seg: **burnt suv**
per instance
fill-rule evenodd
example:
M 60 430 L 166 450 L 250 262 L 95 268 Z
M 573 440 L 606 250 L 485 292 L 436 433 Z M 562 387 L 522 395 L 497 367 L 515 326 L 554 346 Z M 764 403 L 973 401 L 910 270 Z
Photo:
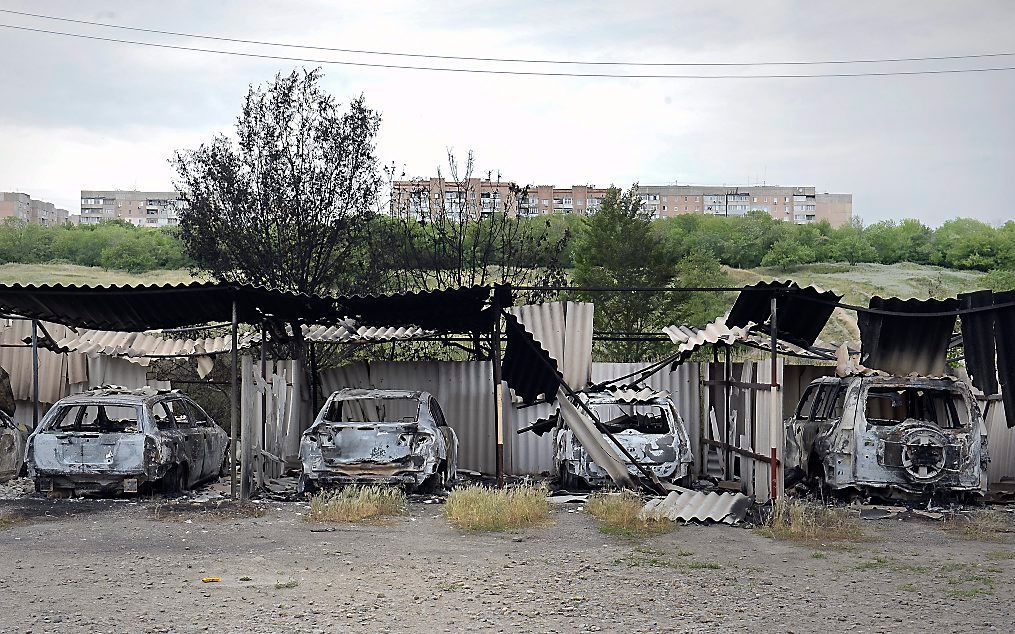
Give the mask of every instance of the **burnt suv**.
M 156 485 L 171 493 L 178 493 L 200 482 L 214 479 L 227 470 L 228 436 L 199 405 L 182 393 L 144 388 L 134 390 L 106 387 L 61 399 L 48 412 L 28 440 L 26 459 L 30 475 L 34 477 L 37 491 L 77 493 L 129 493 Z
M 824 377 L 813 381 L 804 392 L 794 415 L 786 424 L 786 453 L 787 485 L 809 478 L 832 490 L 854 489 L 889 497 L 925 497 L 940 492 L 977 495 L 985 491 L 987 457 L 986 429 L 972 393 L 965 383 L 950 377 L 874 376 Z

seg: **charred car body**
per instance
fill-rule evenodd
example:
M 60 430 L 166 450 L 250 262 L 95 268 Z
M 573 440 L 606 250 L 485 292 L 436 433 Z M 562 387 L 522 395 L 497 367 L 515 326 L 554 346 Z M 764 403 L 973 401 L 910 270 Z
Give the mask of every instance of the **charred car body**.
M 303 433 L 300 448 L 302 468 L 298 489 L 303 492 L 330 485 L 359 484 L 388 484 L 402 486 L 410 490 L 421 488 L 437 490 L 446 488 L 456 477 L 458 440 L 454 431 L 448 426 L 437 400 L 428 392 L 395 390 L 345 389 L 331 394 L 312 426 Z
M 661 480 L 676 481 L 688 476 L 694 458 L 686 429 L 671 399 L 663 392 L 640 393 L 638 397 L 616 395 L 608 392 L 579 393 L 579 398 L 593 411 L 604 428 L 609 431 L 638 463 L 649 468 Z M 608 472 L 589 458 L 589 454 L 576 439 L 574 433 L 559 420 L 554 432 L 555 444 L 555 464 L 560 485 L 568 489 L 598 487 L 614 483 Z M 619 452 L 615 444 L 603 433 L 604 443 L 621 459 L 632 476 L 642 476 L 640 469 Z
M 8 374 L 4 369 L 0 367 L 0 483 L 4 482 L 19 475 L 23 467 L 24 447 L 28 430 L 16 424 L 13 418 L 16 406 Z
M 98 492 L 109 493 L 136 492 L 142 487 L 157 484 L 170 492 L 178 492 L 200 482 L 218 477 L 228 466 L 226 458 L 229 440 L 225 432 L 189 397 L 174 391 L 158 391 L 148 388 L 129 390 L 118 388 L 101 388 L 62 399 L 52 407 L 29 438 L 26 459 L 30 475 L 34 477 L 37 491 Z
M 786 422 L 786 451 L 787 485 L 808 477 L 833 490 L 855 489 L 891 497 L 927 496 L 937 492 L 980 494 L 984 491 L 988 458 L 986 429 L 972 393 L 965 383 L 950 377 L 899 377 L 877 375 L 873 376 L 825 377 L 813 381 L 803 394 L 794 416 Z

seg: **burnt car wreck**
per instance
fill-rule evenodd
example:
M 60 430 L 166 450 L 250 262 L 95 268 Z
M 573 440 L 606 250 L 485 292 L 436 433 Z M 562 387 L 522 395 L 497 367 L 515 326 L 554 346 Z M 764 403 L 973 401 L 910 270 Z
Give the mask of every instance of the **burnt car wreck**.
M 786 424 L 786 476 L 788 485 L 804 480 L 812 480 L 833 491 L 853 490 L 885 497 L 925 497 L 944 493 L 975 496 L 985 492 L 988 457 L 986 428 L 969 387 L 953 377 L 875 376 L 825 377 L 815 380 L 805 390 L 794 415 Z
M 300 493 L 333 485 L 360 484 L 384 484 L 402 486 L 409 490 L 424 489 L 434 491 L 446 489 L 456 477 L 458 445 L 457 435 L 448 425 L 438 402 L 430 393 L 419 391 L 364 389 L 346 389 L 333 393 L 327 400 L 312 426 L 303 433 L 300 446 L 302 469 L 298 487 Z
M 216 478 L 228 468 L 227 456 L 228 436 L 191 398 L 175 391 L 159 391 L 149 388 L 130 390 L 113 387 L 105 387 L 62 399 L 55 404 L 28 439 L 26 461 L 30 475 L 34 478 L 37 491 L 55 493 L 132 493 L 158 485 L 171 494 L 181 492 L 199 483 Z
M 649 469 L 659 481 L 677 482 L 689 476 L 693 460 L 690 441 L 684 424 L 667 392 L 621 390 L 617 392 L 604 391 L 578 394 L 578 398 L 596 415 L 603 445 L 616 455 L 629 475 L 636 478 L 642 476 L 642 469 Z M 553 423 L 554 462 L 559 483 L 565 490 L 597 488 L 614 484 L 615 480 L 604 466 L 596 463 L 563 416 L 554 416 L 549 422 Z M 625 449 L 629 457 L 616 450 L 607 432 Z M 540 433 L 540 426 L 534 426 L 533 431 Z

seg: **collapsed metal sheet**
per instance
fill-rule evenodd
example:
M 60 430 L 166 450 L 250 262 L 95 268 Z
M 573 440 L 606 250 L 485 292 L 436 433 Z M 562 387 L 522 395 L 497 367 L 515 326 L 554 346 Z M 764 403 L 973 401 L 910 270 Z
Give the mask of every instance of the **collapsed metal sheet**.
M 995 360 L 995 311 L 965 312 L 960 317 L 966 369 L 973 385 L 987 395 L 998 394 L 997 370 Z M 993 292 L 986 290 L 957 295 L 959 303 L 962 309 L 993 306 Z
M 920 314 L 955 311 L 958 307 L 958 300 L 882 298 L 876 296 L 870 299 L 869 307 L 878 310 L 906 313 L 908 315 L 888 315 L 871 312 L 861 312 L 857 318 L 861 336 L 861 363 L 865 366 L 901 376 L 916 374 L 924 376 L 936 376 L 945 374 L 947 350 L 956 319 L 954 314 L 945 316 L 925 317 Z
M 1000 378 L 1000 388 L 1005 412 L 1009 412 L 1006 425 L 1010 428 L 1015 427 L 1015 307 L 999 308 L 995 311 L 995 339 L 997 355 L 998 374 Z M 993 302 L 995 306 L 1015 302 L 1015 291 L 993 294 Z
M 546 302 L 546 303 L 526 305 L 512 308 L 506 311 L 516 316 L 523 326 L 556 362 L 566 384 L 575 390 L 581 390 L 589 384 L 592 350 L 592 328 L 594 305 L 590 303 L 568 302 Z
M 495 317 L 492 308 L 494 301 L 506 308 L 514 303 L 510 287 L 505 285 L 464 287 L 455 289 L 428 290 L 388 295 L 374 295 L 342 297 L 335 300 L 338 310 L 346 317 L 355 318 L 358 322 L 386 326 L 405 326 L 412 325 L 431 330 L 456 333 L 490 331 Z
M 776 296 L 778 302 L 777 329 L 778 338 L 805 348 L 812 346 L 834 310 L 835 304 L 842 299 L 841 295 L 812 286 L 802 287 L 791 281 L 771 281 L 745 286 L 738 296 L 726 319 L 726 325 L 732 328 L 748 328 L 752 323 L 762 327 L 771 319 L 771 299 Z
M 714 492 L 706 493 L 684 489 L 670 492 L 665 498 L 653 498 L 647 502 L 640 513 L 640 518 L 657 520 L 666 519 L 687 523 L 694 522 L 735 524 L 744 519 L 752 499 L 741 493 L 720 493 Z
M 506 342 L 502 370 L 502 378 L 507 384 L 522 400 L 526 404 L 532 404 L 542 399 L 551 401 L 556 397 L 562 378 L 557 367 L 557 363 L 523 326 L 513 314 L 505 313 L 506 328 L 505 333 Z
M 594 463 L 605 469 L 611 478 L 619 487 L 624 488 L 636 489 L 637 487 L 625 464 L 607 444 L 606 440 L 593 422 L 571 402 L 562 390 L 556 395 L 560 414 L 564 422 L 591 458 Z

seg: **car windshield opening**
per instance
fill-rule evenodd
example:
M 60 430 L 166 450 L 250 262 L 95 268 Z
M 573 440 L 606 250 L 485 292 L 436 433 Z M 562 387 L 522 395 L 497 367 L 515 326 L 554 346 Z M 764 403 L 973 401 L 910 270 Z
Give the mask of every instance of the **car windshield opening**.
M 62 407 L 48 427 L 49 430 L 61 432 L 135 433 L 140 431 L 140 407 L 132 405 L 98 404 L 80 404 Z
M 871 424 L 886 426 L 896 425 L 908 419 L 913 419 L 933 423 L 944 429 L 959 429 L 967 427 L 969 412 L 965 400 L 960 392 L 948 390 L 913 386 L 909 387 L 884 387 L 870 387 L 866 398 L 865 411 L 867 422 Z
M 403 397 L 378 397 L 374 398 L 362 398 L 343 400 L 333 400 L 325 416 L 325 420 L 336 423 L 349 422 L 392 422 L 413 423 L 418 421 L 420 405 L 419 399 Z
M 636 404 L 602 403 L 594 405 L 594 410 L 601 423 L 612 432 L 627 430 L 632 430 L 647 434 L 665 434 L 671 431 L 665 410 L 662 405 L 652 404 Z

